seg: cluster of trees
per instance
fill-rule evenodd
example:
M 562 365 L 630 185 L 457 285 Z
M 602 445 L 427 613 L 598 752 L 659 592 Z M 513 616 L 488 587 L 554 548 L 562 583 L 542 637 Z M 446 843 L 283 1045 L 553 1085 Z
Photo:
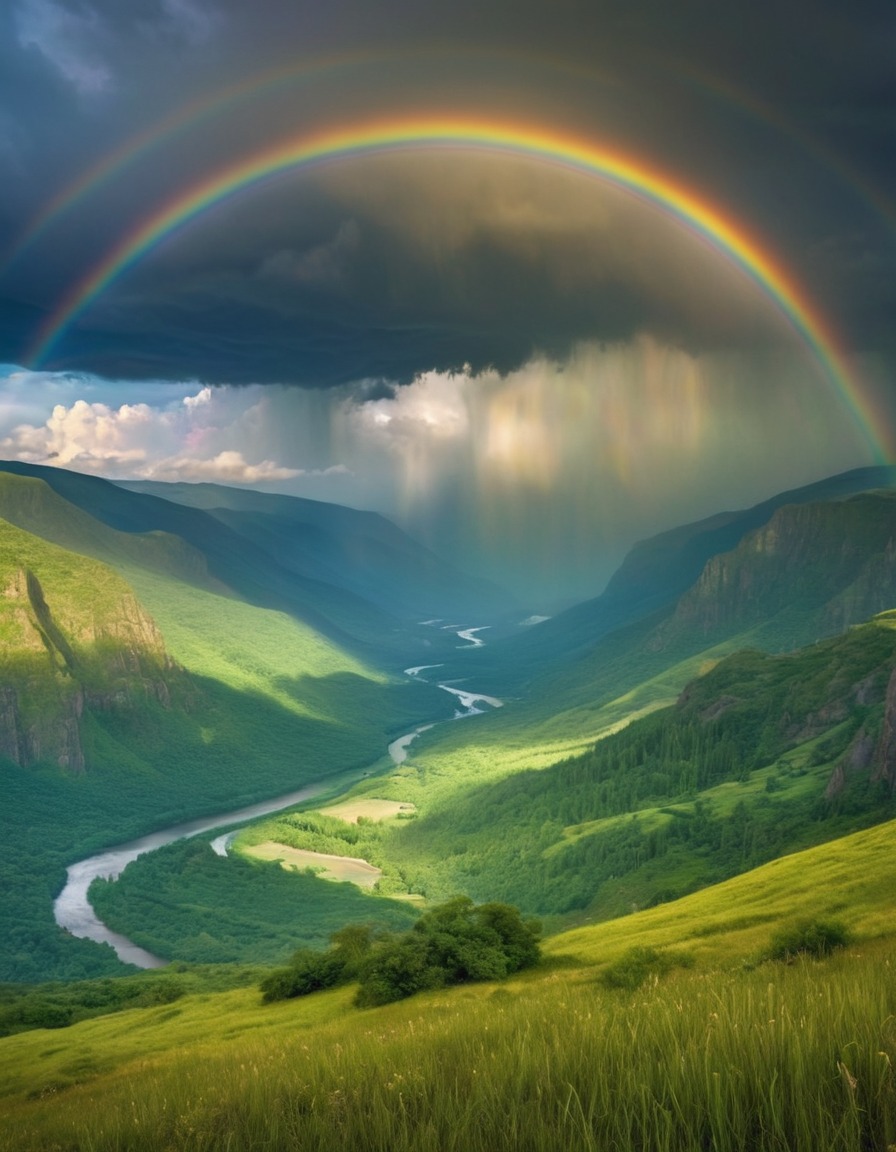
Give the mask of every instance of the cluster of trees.
M 566 914 L 598 902 L 604 916 L 673 897 L 756 866 L 773 858 L 891 816 L 896 800 L 889 787 L 874 783 L 869 772 L 850 772 L 843 792 L 832 799 L 823 795 L 832 764 L 848 754 L 858 734 L 873 742 L 881 722 L 883 696 L 894 658 L 892 631 L 871 625 L 792 655 L 773 657 L 752 650 L 736 654 L 690 685 L 677 705 L 654 714 L 597 743 L 590 751 L 543 770 L 526 772 L 476 788 L 425 813 L 413 823 L 394 832 L 382 851 L 403 873 L 411 887 L 432 896 L 461 889 L 476 898 L 504 900 L 541 915 Z M 763 789 L 745 788 L 736 804 L 728 797 L 702 795 L 722 783 L 748 782 L 752 773 L 779 762 Z
M 232 852 L 225 860 L 215 854 L 207 842 L 197 839 L 176 842 L 133 860 L 114 883 L 99 878 L 92 883 L 88 897 L 102 920 L 157 955 L 196 964 L 237 963 L 279 964 L 289 957 L 297 945 L 321 948 L 340 926 L 362 918 L 373 921 L 377 929 L 402 931 L 414 922 L 414 910 L 405 902 L 373 898 L 352 884 L 326 882 L 308 873 L 287 872 L 279 864 L 246 859 Z M 295 925 L 295 907 L 302 908 L 301 924 Z
M 468 898 L 460 895 L 425 912 L 408 932 L 375 936 L 368 926 L 350 925 L 333 934 L 330 948 L 322 953 L 304 949 L 297 951 L 290 966 L 271 973 L 260 986 L 266 1002 L 296 997 L 356 980 L 360 983 L 355 1003 L 362 1007 L 381 1005 L 410 996 L 416 992 L 474 981 L 499 980 L 515 972 L 534 966 L 540 958 L 539 940 L 542 928 L 537 920 L 524 920 L 515 906 L 494 902 L 478 905 Z

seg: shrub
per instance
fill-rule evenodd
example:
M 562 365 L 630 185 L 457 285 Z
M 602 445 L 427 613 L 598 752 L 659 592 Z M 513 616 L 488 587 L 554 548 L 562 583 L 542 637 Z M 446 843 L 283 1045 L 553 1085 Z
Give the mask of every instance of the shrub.
M 849 944 L 852 939 L 852 934 L 842 922 L 836 920 L 804 919 L 781 929 L 773 935 L 769 947 L 762 956 L 763 960 L 793 962 L 798 956 L 823 957 Z
M 264 1003 L 306 995 L 312 992 L 334 987 L 345 980 L 345 960 L 333 950 L 318 952 L 308 949 L 303 949 L 296 953 L 290 966 L 273 972 L 262 982 L 261 987 Z
M 517 908 L 497 902 L 477 906 L 468 897 L 457 897 L 424 913 L 409 932 L 374 939 L 370 927 L 349 925 L 333 935 L 327 952 L 316 952 L 304 949 L 296 953 L 289 967 L 278 969 L 267 976 L 260 987 L 266 1002 L 304 995 L 358 978 L 360 985 L 356 1001 L 359 1006 L 374 1006 L 398 1000 L 423 990 L 470 981 L 496 980 L 535 964 L 540 960 L 539 940 L 541 929 L 539 921 L 522 919 Z
M 689 953 L 675 952 L 663 952 L 651 947 L 634 946 L 604 970 L 600 978 L 607 987 L 632 991 L 641 986 L 649 976 L 662 976 L 675 967 L 690 967 L 693 963 L 693 958 Z
M 422 990 L 472 981 L 498 980 L 537 963 L 540 958 L 539 940 L 541 928 L 536 920 L 523 921 L 518 910 L 510 905 L 494 902 L 477 906 L 468 897 L 458 896 L 426 912 L 408 933 L 375 944 L 360 971 L 360 986 L 357 1000 L 358 1006 L 373 1006 L 404 998 Z

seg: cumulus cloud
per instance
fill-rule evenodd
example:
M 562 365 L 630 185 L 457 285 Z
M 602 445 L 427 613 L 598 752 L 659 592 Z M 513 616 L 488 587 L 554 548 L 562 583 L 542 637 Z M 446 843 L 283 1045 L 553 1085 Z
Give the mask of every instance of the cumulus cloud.
M 142 476 L 158 480 L 195 482 L 199 481 L 229 483 L 242 485 L 293 479 L 300 474 L 300 470 L 282 467 L 269 460 L 265 460 L 255 464 L 248 464 L 239 450 L 224 450 L 210 459 L 196 459 L 186 456 L 163 459 L 153 463 Z
M 236 405 L 226 403 L 233 398 L 206 387 L 182 397 L 179 402 L 160 408 L 145 402 L 111 405 L 104 402 L 79 399 L 70 404 L 56 403 L 44 424 L 18 423 L 0 442 L 0 450 L 7 457 L 117 478 L 177 481 L 209 481 L 248 485 L 287 481 L 302 475 L 302 469 L 286 467 L 269 458 L 248 460 L 242 445 L 251 426 L 258 423 L 264 396 L 252 405 L 244 392 Z

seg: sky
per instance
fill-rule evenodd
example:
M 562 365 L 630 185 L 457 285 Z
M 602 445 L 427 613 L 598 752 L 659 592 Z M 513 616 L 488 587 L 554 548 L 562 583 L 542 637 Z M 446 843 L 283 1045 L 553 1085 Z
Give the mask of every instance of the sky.
M 463 568 L 498 579 L 534 610 L 597 594 L 632 542 L 658 531 L 894 454 L 896 336 L 896 10 L 888 0 L 735 2 L 377 0 L 10 0 L 0 12 L 0 455 L 118 478 L 238 484 L 379 510 Z

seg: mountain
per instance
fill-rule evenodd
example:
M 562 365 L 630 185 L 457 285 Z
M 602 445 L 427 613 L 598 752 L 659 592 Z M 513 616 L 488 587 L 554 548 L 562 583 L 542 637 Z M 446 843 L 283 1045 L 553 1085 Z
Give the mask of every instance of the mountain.
M 505 680 L 525 702 L 522 722 L 535 744 L 539 727 L 583 735 L 596 734 L 606 723 L 601 711 L 613 700 L 625 700 L 629 713 L 675 696 L 704 662 L 744 647 L 757 647 L 771 652 L 788 651 L 834 634 L 896 604 L 896 496 L 889 489 L 818 503 L 780 504 L 763 527 L 748 532 L 732 550 L 709 558 L 694 585 L 666 606 L 586 643 L 581 640 L 587 629 L 555 629 L 544 648 L 533 635 L 523 651 L 519 639 L 490 645 L 482 670 L 483 689 L 500 694 Z M 517 722 L 512 708 L 494 720 L 495 734 Z
M 171 660 L 157 626 L 140 604 L 130 587 L 107 566 L 58 548 L 0 520 L 0 637 L 0 755 L 21 768 L 45 762 L 73 772 L 84 772 L 87 763 L 82 730 L 87 713 L 134 713 L 149 704 L 170 709 L 173 698 L 188 690 L 182 670 Z
M 767 524 L 782 506 L 841 501 L 863 492 L 896 488 L 896 466 L 878 466 L 855 469 L 775 496 L 748 509 L 722 513 L 663 532 L 633 546 L 601 595 L 572 607 L 550 619 L 530 627 L 498 651 L 492 649 L 480 663 L 489 666 L 500 663 L 499 675 L 507 677 L 518 687 L 547 665 L 561 664 L 587 653 L 600 639 L 610 633 L 669 610 L 698 579 L 711 558 L 735 549 L 748 534 Z M 855 618 L 863 618 L 889 605 L 884 604 Z
M 425 721 L 451 716 L 449 698 L 434 687 L 394 677 L 358 654 L 371 645 L 337 642 L 343 631 L 306 608 L 302 583 L 281 570 L 271 576 L 272 560 L 204 513 L 178 508 L 167 522 L 166 502 L 119 491 L 106 483 L 76 476 L 70 490 L 85 507 L 70 503 L 44 478 L 0 470 L 0 785 L 4 797 L 0 859 L 5 895 L 0 914 L 0 980 L 122 970 L 109 950 L 62 934 L 53 923 L 51 901 L 63 882 L 65 865 L 95 849 L 191 816 L 223 811 L 307 784 L 359 772 L 384 753 L 390 740 Z M 373 637 L 383 638 L 384 662 L 395 659 L 394 620 L 360 601 Z M 194 529 L 191 541 L 167 531 L 135 531 L 141 521 Z M 342 608 L 353 598 L 336 588 L 330 603 Z M 57 488 L 69 490 L 69 478 L 54 478 Z M 104 518 L 89 515 L 94 499 Z M 129 524 L 128 531 L 112 527 L 107 521 Z M 340 619 L 357 625 L 360 615 Z
M 375 795 L 414 804 L 417 818 L 380 828 L 346 829 L 344 853 L 377 859 L 378 865 L 433 901 L 461 891 L 478 900 L 506 900 L 561 927 L 572 920 L 603 919 L 680 896 L 785 854 L 896 816 L 896 610 L 838 636 L 789 654 L 774 655 L 748 650 L 731 655 L 686 685 L 676 702 L 603 737 L 586 752 L 540 769 L 506 774 L 503 779 L 464 778 L 461 788 L 433 790 L 426 782 L 446 773 L 450 762 L 436 743 L 386 780 L 358 784 L 354 796 Z M 278 840 L 278 820 L 271 820 L 251 837 Z M 129 904 L 126 884 L 117 895 L 122 910 Z
M 279 564 L 295 575 L 330 584 L 362 597 L 398 618 L 416 620 L 437 615 L 469 620 L 488 619 L 515 611 L 508 594 L 485 580 L 471 578 L 421 545 L 380 514 L 301 498 L 204 483 L 118 482 L 119 486 L 133 492 L 146 493 L 193 508 L 205 510 L 254 545 L 269 553 Z
M 333 560 L 336 583 L 321 578 L 320 564 L 315 576 L 297 570 L 296 556 L 302 553 L 301 539 L 292 543 L 292 522 L 285 513 L 255 516 L 248 512 L 238 514 L 239 531 L 209 512 L 138 491 L 133 492 L 94 476 L 17 462 L 1 462 L 0 477 L 8 477 L 0 486 L 0 517 L 52 541 L 114 563 L 161 570 L 175 566 L 172 575 L 261 607 L 283 611 L 369 660 L 399 667 L 427 654 L 434 643 L 450 649 L 448 639 L 415 627 L 419 613 L 405 609 L 400 619 L 349 586 L 378 586 L 383 604 L 393 597 L 382 590 L 388 582 L 381 569 L 371 574 L 364 568 L 367 549 L 359 550 L 358 570 L 354 573 L 349 528 L 342 529 L 340 558 Z M 451 571 L 437 577 L 437 560 L 405 537 L 407 554 L 431 574 L 432 597 L 456 582 L 462 590 L 481 587 Z M 13 477 L 42 482 L 48 491 L 23 496 L 23 486 L 11 483 Z M 319 509 L 333 509 L 337 521 L 349 524 L 367 515 L 320 504 Z M 393 534 L 388 522 L 370 514 L 385 540 Z M 437 599 L 428 604 L 430 615 L 443 615 Z M 400 553 L 392 568 L 398 573 L 403 563 Z M 89 522 L 69 511 L 73 507 L 90 518 Z
M 89 972 L 94 961 L 54 935 L 48 904 L 65 864 L 82 852 L 167 823 L 380 764 L 390 739 L 453 712 L 445 692 L 391 671 L 416 658 L 477 671 L 468 686 L 500 695 L 507 706 L 456 725 L 439 725 L 421 734 L 406 765 L 362 784 L 363 793 L 418 805 L 418 819 L 376 833 L 392 889 L 503 891 L 552 915 L 589 915 L 593 851 L 613 860 L 616 877 L 629 875 L 621 861 L 646 849 L 621 822 L 648 808 L 680 805 L 680 791 L 644 792 L 631 776 L 631 807 L 607 814 L 567 781 L 576 812 L 529 792 L 534 780 L 519 768 L 546 768 L 545 787 L 554 779 L 552 764 L 589 749 L 595 739 L 678 697 L 685 685 L 740 647 L 793 650 L 895 603 L 896 497 L 886 490 L 846 497 L 857 476 L 834 479 L 828 487 L 838 499 L 817 503 L 776 501 L 764 524 L 740 536 L 734 549 L 710 557 L 689 589 L 650 615 L 532 664 L 521 660 L 519 642 L 491 640 L 461 664 L 445 632 L 393 616 L 348 588 L 292 571 L 290 565 L 330 563 L 342 581 L 383 586 L 401 540 L 375 516 L 203 486 L 191 498 L 240 504 L 210 512 L 71 473 L 18 465 L 0 469 L 0 514 L 6 535 L 6 648 L 0 686 L 0 764 L 8 806 L 0 864 L 14 893 L 0 953 L 0 975 L 24 971 Z M 866 729 L 859 744 L 805 769 L 817 796 L 840 770 L 843 796 L 853 796 L 844 755 L 857 764 L 879 729 Z M 604 910 L 657 897 L 660 888 L 642 875 L 603 895 Z M 727 515 L 654 550 L 667 558 L 653 579 L 657 588 L 676 548 L 730 526 Z M 680 892 L 712 875 L 684 857 L 668 888 Z M 847 730 L 864 707 L 883 725 L 879 666 L 873 694 L 840 717 Z M 748 763 L 742 750 L 719 762 L 757 775 L 753 791 L 764 795 L 770 766 Z M 687 725 L 675 738 L 694 762 L 718 735 L 708 730 L 698 739 Z M 352 524 L 373 535 L 360 544 L 358 575 L 347 576 Z M 669 825 L 722 836 L 721 814 L 706 832 L 696 812 Z M 611 841 L 595 840 L 585 826 L 610 818 Z M 634 740 L 654 722 L 647 718 L 612 740 Z M 502 672 L 528 690 L 512 699 L 500 679 Z M 787 794 L 788 772 L 779 770 L 769 788 Z M 869 654 L 877 651 L 881 625 L 865 635 Z M 741 782 L 713 776 L 704 792 Z M 660 839 L 673 835 L 654 812 Z M 820 645 L 818 659 L 835 660 L 834 652 Z M 766 836 L 758 808 L 756 841 Z M 719 847 L 707 838 L 707 861 Z M 339 530 L 320 526 L 335 515 Z M 567 845 L 564 828 L 578 828 Z
M 750 533 L 731 551 L 711 557 L 693 587 L 680 598 L 670 619 L 661 629 L 664 638 L 680 635 L 698 636 L 708 641 L 753 626 L 761 626 L 764 646 L 781 649 L 809 638 L 807 631 L 815 631 L 816 636 L 832 635 L 896 603 L 896 492 L 874 492 L 831 503 L 789 504 L 779 508 L 765 526 Z

